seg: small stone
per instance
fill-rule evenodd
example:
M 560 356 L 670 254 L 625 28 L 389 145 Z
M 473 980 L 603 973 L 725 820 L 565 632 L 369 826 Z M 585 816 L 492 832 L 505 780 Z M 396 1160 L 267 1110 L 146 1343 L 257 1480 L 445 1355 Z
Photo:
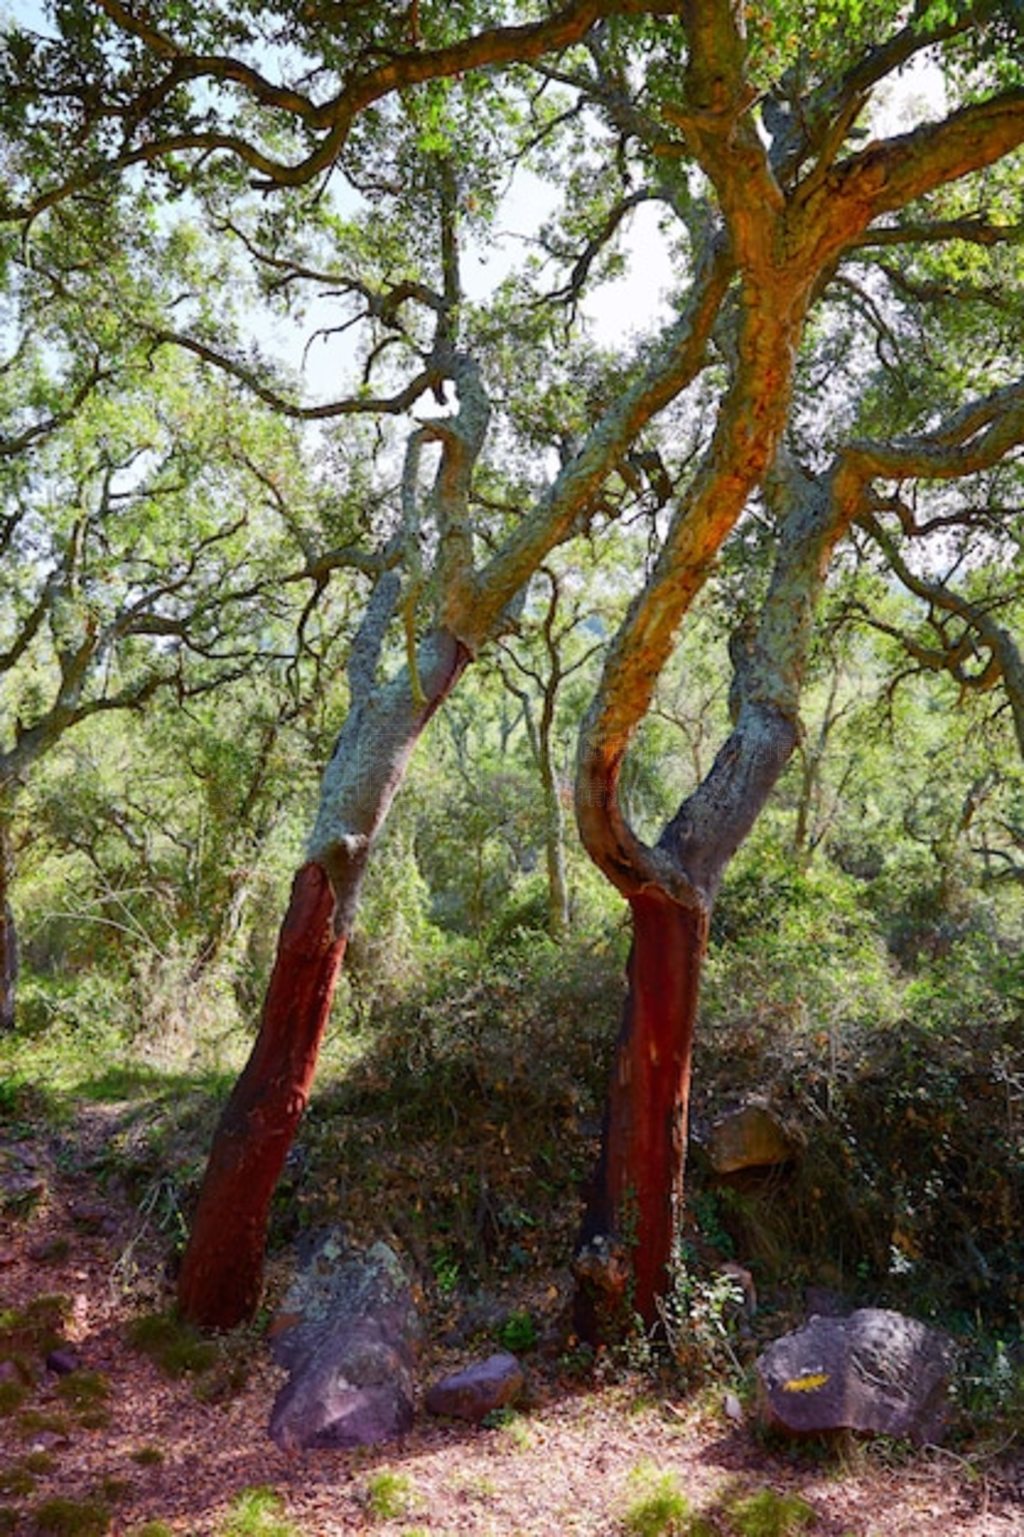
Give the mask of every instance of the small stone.
M 61 1432 L 43 1430 L 36 1433 L 33 1437 L 29 1447 L 29 1451 L 49 1451 L 68 1446 L 71 1438 L 66 1434 Z
M 17 1262 L 18 1256 L 17 1251 L 12 1248 L 0 1248 L 0 1268 L 6 1268 L 12 1266 Z
M 106 1227 L 112 1218 L 108 1207 L 95 1202 L 85 1201 L 77 1201 L 71 1207 L 71 1215 L 76 1224 L 91 1231 L 99 1231 Z
M 14 1361 L 8 1359 L 0 1362 L 0 1383 L 13 1382 L 21 1385 L 22 1381 L 22 1375 L 18 1367 Z
M 46 1357 L 46 1366 L 47 1370 L 59 1376 L 69 1375 L 74 1372 L 80 1370 L 83 1364 L 81 1357 L 71 1346 L 64 1344 L 53 1349 Z
M 431 1413 L 477 1422 L 493 1411 L 514 1403 L 522 1393 L 525 1383 L 523 1369 L 515 1356 L 501 1352 L 441 1380 L 430 1389 L 425 1400 L 426 1409 Z
M 29 1258 L 37 1263 L 57 1263 L 67 1258 L 70 1248 L 69 1240 L 61 1235 L 55 1235 L 33 1245 L 28 1252 Z

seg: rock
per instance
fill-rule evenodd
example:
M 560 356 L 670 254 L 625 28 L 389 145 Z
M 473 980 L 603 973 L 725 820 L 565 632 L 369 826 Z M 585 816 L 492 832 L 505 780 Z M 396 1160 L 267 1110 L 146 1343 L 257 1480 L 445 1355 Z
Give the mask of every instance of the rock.
M 804 1293 L 804 1305 L 807 1317 L 818 1315 L 829 1317 L 848 1317 L 854 1310 L 854 1305 L 836 1291 L 828 1287 L 813 1284 L 806 1287 Z
M 59 1376 L 65 1376 L 81 1369 L 83 1364 L 81 1357 L 71 1346 L 63 1344 L 50 1351 L 46 1358 L 45 1363 L 47 1370 Z
M 792 1161 L 797 1150 L 778 1117 L 764 1104 L 751 1102 L 736 1110 L 720 1117 L 711 1128 L 708 1146 L 708 1154 L 713 1168 L 720 1175 L 744 1169 L 769 1167 Z
M 35 1173 L 19 1170 L 15 1170 L 0 1174 L 0 1210 L 16 1215 L 27 1215 L 45 1200 L 47 1193 L 46 1181 Z
M 771 1427 L 797 1436 L 846 1429 L 910 1439 L 917 1444 L 937 1441 L 943 1429 L 954 1350 L 945 1336 L 895 1311 L 862 1308 L 846 1318 L 814 1317 L 802 1328 L 775 1341 L 757 1361 L 762 1416 Z
M 312 1447 L 351 1447 L 376 1444 L 400 1436 L 411 1428 L 413 1417 L 413 1375 L 417 1322 L 408 1281 L 393 1251 L 379 1243 L 363 1254 L 353 1253 L 340 1235 L 332 1231 L 316 1241 L 271 1330 L 271 1349 L 278 1363 L 288 1368 L 291 1376 L 276 1397 L 269 1424 L 270 1435 L 282 1449 L 290 1451 Z
M 12 1248 L 0 1248 L 0 1268 L 6 1268 L 13 1265 L 17 1262 L 18 1256 L 17 1251 Z
M 499 1353 L 439 1381 L 428 1392 L 425 1402 L 428 1412 L 478 1422 L 493 1411 L 511 1404 L 521 1395 L 525 1384 L 523 1369 L 516 1357 L 506 1353 Z
M 66 1259 L 70 1252 L 70 1242 L 64 1235 L 53 1235 L 31 1246 L 28 1251 L 29 1258 L 36 1263 L 51 1264 L 59 1263 Z
M 18 1384 L 19 1386 L 23 1384 L 23 1375 L 16 1362 L 10 1359 L 0 1360 L 0 1384 L 9 1382 Z
M 109 1231 L 114 1224 L 111 1211 L 106 1205 L 90 1200 L 77 1200 L 70 1206 L 70 1213 L 75 1224 L 84 1230 L 94 1232 Z

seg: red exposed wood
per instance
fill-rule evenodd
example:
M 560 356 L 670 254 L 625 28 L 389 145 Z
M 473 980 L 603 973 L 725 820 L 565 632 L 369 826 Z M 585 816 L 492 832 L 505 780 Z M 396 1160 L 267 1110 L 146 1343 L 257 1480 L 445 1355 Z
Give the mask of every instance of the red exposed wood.
M 267 1221 L 271 1198 L 308 1097 L 347 937 L 334 934 L 335 895 L 325 869 L 309 862 L 297 871 L 281 933 L 257 1039 L 218 1125 L 178 1285 L 178 1303 L 184 1316 L 205 1327 L 230 1328 L 252 1315 L 259 1301 Z
M 605 1233 L 630 1252 L 632 1277 L 631 1307 L 650 1325 L 657 1321 L 657 1298 L 665 1294 L 682 1201 L 693 1034 L 707 930 L 707 919 L 700 911 L 682 906 L 654 889 L 632 896 L 633 945 L 628 970 L 629 996 L 612 1072 L 602 1159 L 592 1206 L 602 1213 Z

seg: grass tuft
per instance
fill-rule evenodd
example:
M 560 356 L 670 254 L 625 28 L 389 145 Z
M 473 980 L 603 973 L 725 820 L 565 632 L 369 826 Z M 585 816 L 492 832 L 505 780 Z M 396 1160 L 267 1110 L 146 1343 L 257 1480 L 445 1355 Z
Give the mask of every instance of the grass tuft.
M 129 1343 L 147 1355 L 169 1376 L 177 1378 L 211 1369 L 219 1358 L 216 1344 L 203 1338 L 195 1328 L 172 1313 L 142 1315 L 131 1322 L 128 1332 Z
M 794 1537 L 811 1526 L 816 1519 L 815 1510 L 805 1501 L 794 1494 L 779 1494 L 767 1488 L 732 1503 L 728 1508 L 729 1517 L 739 1537 Z
M 18 1410 L 28 1395 L 28 1389 L 20 1382 L 6 1380 L 0 1383 L 0 1416 L 6 1416 L 12 1414 Z
M 148 1445 L 133 1450 L 130 1455 L 133 1462 L 143 1467 L 161 1465 L 164 1460 L 164 1452 L 156 1446 Z
M 280 1497 L 270 1486 L 258 1486 L 241 1491 L 233 1501 L 224 1520 L 217 1530 L 218 1537 L 298 1537 L 298 1528 L 283 1514 L 284 1506 Z
M 0 1470 L 0 1495 L 24 1496 L 33 1492 L 36 1486 L 36 1479 L 30 1469 L 25 1466 L 25 1462 L 21 1461 Z
M 60 1378 L 55 1389 L 57 1395 L 66 1403 L 80 1410 L 91 1410 L 105 1403 L 110 1397 L 110 1388 L 108 1380 L 101 1372 L 89 1370 L 77 1370 Z
M 651 1465 L 643 1464 L 631 1473 L 630 1483 L 638 1492 L 623 1516 L 623 1529 L 635 1537 L 684 1537 L 689 1525 L 690 1517 L 689 1503 L 679 1487 L 676 1475 L 670 1472 L 659 1472 Z
M 47 1501 L 34 1511 L 34 1520 L 39 1531 L 51 1534 L 55 1537 L 105 1537 L 111 1526 L 111 1513 L 108 1507 L 98 1500 L 75 1500 L 59 1497 Z
M 397 1519 L 409 1513 L 413 1500 L 412 1486 L 407 1476 L 383 1468 L 367 1480 L 364 1496 L 364 1500 L 367 1511 L 375 1520 L 384 1521 Z

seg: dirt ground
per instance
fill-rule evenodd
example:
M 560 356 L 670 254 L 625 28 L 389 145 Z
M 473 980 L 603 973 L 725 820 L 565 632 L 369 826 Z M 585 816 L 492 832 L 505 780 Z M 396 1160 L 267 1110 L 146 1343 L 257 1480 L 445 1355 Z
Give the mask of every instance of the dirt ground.
M 87 1370 L 102 1373 L 110 1386 L 105 1409 L 69 1413 L 55 1375 L 41 1368 L 24 1401 L 0 1419 L 0 1532 L 35 1533 L 37 1510 L 52 1498 L 100 1498 L 111 1510 L 110 1532 L 124 1535 L 153 1520 L 183 1534 L 217 1533 L 240 1490 L 269 1484 L 281 1497 L 284 1512 L 304 1534 L 383 1533 L 477 1534 L 481 1537 L 606 1537 L 624 1531 L 624 1516 L 637 1495 L 638 1468 L 674 1473 L 693 1509 L 714 1516 L 739 1495 L 764 1490 L 798 1494 L 813 1509 L 815 1537 L 1024 1537 L 1024 1455 L 1011 1446 L 983 1459 L 935 1449 L 914 1453 L 851 1444 L 827 1454 L 766 1448 L 752 1426 L 728 1418 L 722 1393 L 704 1392 L 696 1402 L 665 1400 L 642 1378 L 580 1385 L 552 1359 L 528 1357 L 530 1400 L 523 1410 L 500 1428 L 459 1428 L 421 1415 L 412 1434 L 394 1445 L 363 1452 L 319 1451 L 287 1457 L 270 1442 L 265 1429 L 280 1378 L 257 1337 L 229 1346 L 249 1362 L 246 1385 L 204 1402 L 194 1378 L 169 1379 L 127 1339 L 131 1318 L 169 1302 L 169 1286 L 139 1229 L 139 1214 L 113 1192 L 98 1190 L 77 1169 L 75 1132 L 42 1141 L 22 1126 L 0 1131 L 0 1169 L 9 1195 L 23 1185 L 27 1213 L 6 1215 L 0 1223 L 0 1309 L 19 1309 L 41 1295 L 64 1294 L 72 1306 L 63 1334 Z M 367 1505 L 374 1478 L 384 1469 L 400 1475 L 395 1516 L 379 1517 Z M 17 1469 L 42 1450 L 53 1465 L 33 1473 L 35 1487 L 17 1489 Z M 423 1377 L 433 1369 L 428 1348 Z

